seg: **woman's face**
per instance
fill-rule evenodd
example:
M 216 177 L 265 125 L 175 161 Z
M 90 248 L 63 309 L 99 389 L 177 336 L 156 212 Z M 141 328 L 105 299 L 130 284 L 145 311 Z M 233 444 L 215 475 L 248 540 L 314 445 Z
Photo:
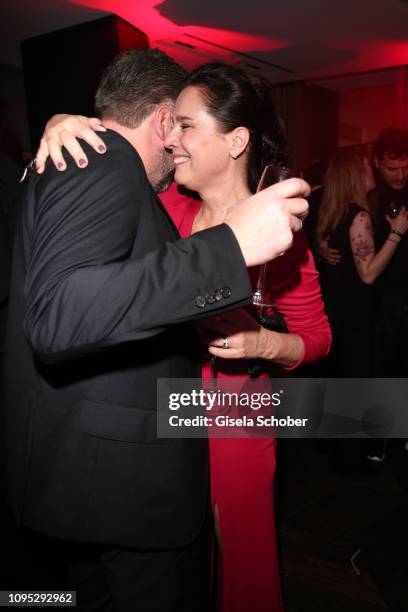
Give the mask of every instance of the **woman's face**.
M 165 141 L 165 147 L 172 150 L 175 168 L 175 179 L 178 184 L 184 185 L 190 189 L 199 192 L 213 184 L 222 177 L 228 166 L 230 159 L 230 142 L 227 134 L 222 134 L 215 119 L 206 109 L 200 88 L 189 86 L 179 94 L 176 103 L 174 121 L 174 126 Z

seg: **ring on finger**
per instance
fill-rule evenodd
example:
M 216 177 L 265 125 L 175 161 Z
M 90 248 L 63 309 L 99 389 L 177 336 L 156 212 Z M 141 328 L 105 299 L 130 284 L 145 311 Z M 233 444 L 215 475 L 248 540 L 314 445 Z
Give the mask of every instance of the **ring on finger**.
M 228 349 L 228 345 L 229 345 L 228 341 L 228 337 L 225 337 L 223 340 L 223 349 Z

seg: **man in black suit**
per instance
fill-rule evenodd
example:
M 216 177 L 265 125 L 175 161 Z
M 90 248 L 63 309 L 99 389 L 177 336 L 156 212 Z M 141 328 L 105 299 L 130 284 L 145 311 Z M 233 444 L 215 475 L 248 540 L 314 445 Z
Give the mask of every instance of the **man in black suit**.
M 398 241 L 398 246 L 390 262 L 376 283 L 378 299 L 376 325 L 375 375 L 383 377 L 406 377 L 408 370 L 408 284 L 407 277 L 408 255 L 408 242 L 406 237 L 396 236 L 394 240 Z M 376 250 L 380 249 L 388 238 L 391 229 L 385 215 L 396 216 L 402 207 L 408 208 L 408 131 L 396 128 L 386 128 L 379 135 L 374 144 L 374 158 L 376 173 L 376 188 L 369 195 L 371 207 L 376 211 L 375 232 Z
M 154 191 L 168 179 L 171 161 L 162 144 L 171 120 L 172 105 L 184 79 L 183 69 L 158 50 L 122 53 L 107 70 L 96 95 L 96 104 L 109 130 L 103 135 L 110 156 L 98 156 L 88 145 L 85 150 L 92 163 L 83 172 L 73 163 L 61 174 L 49 163 L 43 175 L 29 178 L 14 255 L 6 359 L 6 401 L 2 429 L 7 458 L 6 491 L 16 522 L 39 533 L 69 543 L 71 585 L 76 588 L 82 609 L 194 612 L 206 609 L 206 524 L 208 503 L 207 446 L 205 440 L 163 440 L 156 436 L 156 378 L 187 378 L 200 376 L 195 330 L 187 322 L 250 303 L 252 292 L 245 267 L 271 259 L 290 246 L 292 230 L 301 226 L 297 216 L 308 208 L 302 199 L 286 200 L 281 195 L 302 196 L 306 185 L 300 181 L 252 197 L 229 214 L 227 223 L 182 240 Z

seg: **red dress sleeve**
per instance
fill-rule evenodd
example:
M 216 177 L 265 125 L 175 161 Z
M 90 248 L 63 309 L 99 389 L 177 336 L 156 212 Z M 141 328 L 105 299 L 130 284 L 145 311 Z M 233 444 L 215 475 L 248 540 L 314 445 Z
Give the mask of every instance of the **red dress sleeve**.
M 269 263 L 268 276 L 269 290 L 275 302 L 277 308 L 284 316 L 289 332 L 296 334 L 302 338 L 305 349 L 304 357 L 293 366 L 285 369 L 292 370 L 301 364 L 319 360 L 327 355 L 331 347 L 331 332 L 320 290 L 319 277 L 306 237 L 301 231 L 294 235 L 294 242 L 292 247 L 285 255 Z

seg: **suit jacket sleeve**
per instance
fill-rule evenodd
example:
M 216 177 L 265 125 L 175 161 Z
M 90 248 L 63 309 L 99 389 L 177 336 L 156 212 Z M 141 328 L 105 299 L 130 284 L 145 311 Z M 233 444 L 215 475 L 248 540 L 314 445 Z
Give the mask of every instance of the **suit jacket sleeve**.
M 25 214 L 32 217 L 24 233 L 31 234 L 24 247 L 28 250 L 25 290 L 26 301 L 24 325 L 25 332 L 34 351 L 45 361 L 51 362 L 74 357 L 108 346 L 149 337 L 161 332 L 167 326 L 210 316 L 219 312 L 245 305 L 250 301 L 251 289 L 244 261 L 233 232 L 225 225 L 198 233 L 190 238 L 167 243 L 137 259 L 129 258 L 138 229 L 139 220 L 143 207 L 155 205 L 141 161 L 134 151 L 109 144 L 109 156 L 98 156 L 89 149 L 90 165 L 85 171 L 79 171 L 72 163 L 64 174 L 48 167 L 43 177 L 35 178 L 31 189 Z M 219 301 L 205 300 L 205 296 L 221 290 Z

